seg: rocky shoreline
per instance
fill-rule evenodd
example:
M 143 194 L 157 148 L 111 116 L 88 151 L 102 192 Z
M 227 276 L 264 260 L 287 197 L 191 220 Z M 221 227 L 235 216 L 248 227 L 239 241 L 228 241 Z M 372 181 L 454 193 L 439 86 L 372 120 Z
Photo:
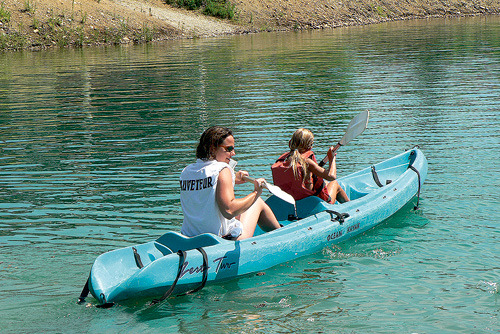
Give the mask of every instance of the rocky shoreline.
M 221 20 L 203 15 L 198 11 L 192 11 L 171 7 L 161 0 L 57 0 L 22 0 L 0 0 L 0 51 L 11 50 L 35 50 L 56 47 L 78 47 L 149 42 L 154 41 L 185 38 L 197 38 L 231 34 L 253 33 L 265 31 L 282 31 L 332 28 L 345 26 L 362 25 L 401 20 L 418 19 L 434 17 L 454 17 L 478 15 L 500 15 L 500 0 L 473 0 L 469 1 L 457 0 L 350 0 L 338 1 L 320 0 L 231 0 L 237 14 L 234 20 Z

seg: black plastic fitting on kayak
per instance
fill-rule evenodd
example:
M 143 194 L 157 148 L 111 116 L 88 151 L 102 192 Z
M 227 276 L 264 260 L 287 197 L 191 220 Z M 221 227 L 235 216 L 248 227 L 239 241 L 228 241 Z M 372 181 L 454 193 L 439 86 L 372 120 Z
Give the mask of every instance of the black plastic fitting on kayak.
M 143 262 L 142 264 L 141 258 L 135 247 L 132 247 L 133 252 L 135 261 L 138 268 L 141 269 L 144 267 Z
M 346 218 L 348 218 L 350 215 L 347 213 L 341 213 L 331 210 L 326 210 L 331 216 L 331 220 L 332 222 L 337 221 L 340 223 L 338 224 L 343 224 Z

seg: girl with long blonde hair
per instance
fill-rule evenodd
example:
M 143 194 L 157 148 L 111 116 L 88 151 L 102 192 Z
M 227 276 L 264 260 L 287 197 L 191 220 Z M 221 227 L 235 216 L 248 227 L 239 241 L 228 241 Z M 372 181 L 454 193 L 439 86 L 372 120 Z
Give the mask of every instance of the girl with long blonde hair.
M 314 136 L 310 130 L 304 128 L 300 128 L 294 132 L 289 142 L 290 151 L 281 155 L 272 167 L 273 178 L 274 184 L 279 186 L 281 189 L 290 194 L 297 200 L 310 196 L 317 196 L 328 202 L 333 204 L 336 200 L 342 203 L 350 200 L 347 195 L 336 180 L 336 158 L 333 150 L 333 146 L 329 148 L 327 154 L 329 162 L 329 167 L 325 169 L 319 166 L 312 150 L 314 140 Z

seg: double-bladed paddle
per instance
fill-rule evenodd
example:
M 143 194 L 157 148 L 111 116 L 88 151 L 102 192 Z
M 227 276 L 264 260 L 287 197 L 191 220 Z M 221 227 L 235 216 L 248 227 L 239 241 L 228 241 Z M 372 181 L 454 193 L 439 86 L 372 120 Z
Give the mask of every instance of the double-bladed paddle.
M 369 111 L 367 110 L 362 112 L 352 119 L 348 126 L 344 135 L 340 141 L 336 145 L 333 150 L 334 154 L 340 147 L 345 145 L 362 133 L 366 128 L 368 123 L 369 117 Z M 328 156 L 327 154 L 319 164 L 319 166 L 324 166 L 328 160 Z

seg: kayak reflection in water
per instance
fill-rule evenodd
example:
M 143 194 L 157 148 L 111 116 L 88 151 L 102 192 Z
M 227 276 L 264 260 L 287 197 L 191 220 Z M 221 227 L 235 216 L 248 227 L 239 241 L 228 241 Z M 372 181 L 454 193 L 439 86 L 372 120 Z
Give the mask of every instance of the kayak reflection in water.
M 261 197 L 265 180 L 260 178 L 253 181 L 254 191 L 242 198 L 235 198 L 233 185 L 245 183 L 244 176 L 248 176 L 248 172 L 244 171 L 235 172 L 229 165 L 230 160 L 235 154 L 235 140 L 230 129 L 218 126 L 209 127 L 201 136 L 196 153 L 197 161 L 183 169 L 180 177 L 181 201 L 184 217 L 181 233 L 190 237 L 205 233 L 212 233 L 231 240 L 239 240 L 252 237 L 257 224 L 266 232 L 281 227 L 273 212 Z
M 289 143 L 290 151 L 281 155 L 271 168 L 273 177 L 273 182 L 283 190 L 293 196 L 295 200 L 299 200 L 309 196 L 317 196 L 326 201 L 333 204 L 336 201 L 343 203 L 349 201 L 348 196 L 336 180 L 336 153 L 333 152 L 334 146 L 330 147 L 327 153 L 329 164 L 328 169 L 324 169 L 318 164 L 316 159 L 312 150 L 314 139 L 312 132 L 308 129 L 300 128 L 294 132 Z

